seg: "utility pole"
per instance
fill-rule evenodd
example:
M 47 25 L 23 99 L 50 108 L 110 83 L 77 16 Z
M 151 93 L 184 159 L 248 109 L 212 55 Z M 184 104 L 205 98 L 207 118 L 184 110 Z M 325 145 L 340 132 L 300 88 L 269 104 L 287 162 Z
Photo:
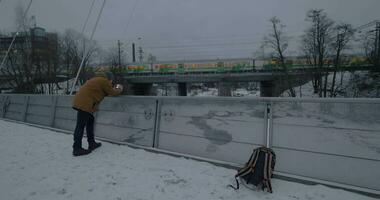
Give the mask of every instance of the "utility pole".
M 374 66 L 379 68 L 380 69 L 380 31 L 380 20 L 374 20 L 372 21 L 356 28 L 355 31 L 359 31 L 357 32 L 361 33 L 363 28 L 364 29 L 365 29 L 374 25 L 376 26 L 374 30 L 368 31 L 371 32 L 375 32 L 374 51 L 369 54 L 371 54 L 370 57 L 372 57 Z
M 135 52 L 135 43 L 132 43 L 132 55 L 133 63 L 137 62 L 136 61 Z
M 139 46 L 139 51 L 138 49 L 139 57 L 139 62 L 142 63 L 143 61 L 143 53 L 144 53 L 142 48 L 143 47 Z
M 121 48 L 122 42 L 121 44 L 120 40 L 118 40 L 118 68 L 121 69 Z
M 140 41 L 138 43 L 139 47 L 138 48 L 139 58 L 139 62 L 142 63 L 143 61 L 143 52 L 144 54 L 142 47 L 142 37 L 138 37 L 138 41 Z
M 380 67 L 379 64 L 380 66 L 380 22 L 377 22 L 376 25 L 376 59 L 375 64 L 376 62 L 376 66 L 379 70 Z

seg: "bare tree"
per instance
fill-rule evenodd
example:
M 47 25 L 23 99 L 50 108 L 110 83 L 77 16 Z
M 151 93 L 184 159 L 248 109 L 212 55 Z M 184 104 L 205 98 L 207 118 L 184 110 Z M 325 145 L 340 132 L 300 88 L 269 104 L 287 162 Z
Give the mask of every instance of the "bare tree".
M 43 44 L 43 48 L 39 50 L 39 53 L 33 53 L 33 63 L 38 70 L 37 76 L 35 82 L 38 83 L 36 91 L 38 93 L 42 93 L 55 94 L 59 88 L 57 76 L 63 72 L 62 68 L 59 64 L 58 55 L 58 37 L 56 33 L 46 33 L 46 40 Z
M 342 57 L 342 51 L 348 48 L 348 44 L 352 38 L 354 33 L 354 30 L 351 24 L 342 23 L 335 26 L 334 31 L 336 34 L 335 42 L 334 40 L 331 44 L 332 50 L 334 53 L 334 66 L 333 79 L 331 85 L 330 93 L 330 97 L 335 97 L 337 94 L 337 88 L 335 87 L 336 79 L 336 74 L 339 67 L 341 63 Z
M 98 45 L 94 41 L 90 41 L 87 37 L 76 31 L 71 29 L 67 29 L 64 33 L 59 36 L 58 42 L 59 48 L 58 52 L 60 65 L 65 67 L 66 75 L 69 79 L 75 77 L 80 65 L 83 55 L 84 57 L 84 62 L 83 66 L 86 66 L 82 70 L 79 77 L 79 82 L 82 84 L 87 80 L 88 76 L 88 71 L 93 71 L 88 67 L 91 62 L 91 58 L 98 53 L 99 49 Z M 70 87 L 67 81 L 67 88 Z
M 17 34 L 12 45 L 4 66 L 0 71 L 11 80 L 8 82 L 15 92 L 20 93 L 53 93 L 53 85 L 56 80 L 55 78 L 58 70 L 57 45 L 57 39 L 56 34 L 45 34 L 41 29 L 38 35 L 36 33 L 36 29 L 30 26 L 31 20 L 25 15 L 24 7 L 21 5 L 15 7 L 16 19 L 15 23 L 19 31 L 13 34 Z M 8 46 L 12 43 L 14 35 L 11 34 L 2 42 L 4 46 Z
M 370 64 L 375 65 L 376 65 L 376 61 L 380 58 L 377 57 L 378 39 L 376 39 L 380 36 L 375 35 L 378 33 L 375 31 L 369 31 L 361 35 L 362 39 L 363 37 L 363 46 L 366 57 Z
M 24 11 L 25 9 L 23 5 L 22 5 L 20 1 L 16 6 L 15 9 L 16 18 L 15 21 L 16 27 L 19 27 L 20 31 L 24 31 L 22 32 L 28 31 L 31 26 L 30 19 L 26 16 L 23 15 L 25 14 Z
M 327 81 L 328 71 L 324 74 L 322 70 L 326 59 L 328 54 L 328 47 L 331 42 L 332 35 L 332 31 L 334 23 L 327 15 L 323 10 L 310 10 L 307 14 L 306 20 L 310 22 L 311 26 L 305 31 L 303 38 L 303 49 L 307 55 L 306 56 L 312 65 L 318 68 L 318 72 L 314 75 L 313 82 L 314 92 L 319 94 L 320 97 L 322 97 L 322 93 L 326 98 L 327 92 Z M 323 85 L 322 79 L 323 75 L 325 76 L 325 80 Z
M 294 97 L 296 96 L 294 89 L 293 90 L 292 82 L 289 75 L 285 60 L 285 51 L 287 50 L 289 37 L 288 38 L 283 30 L 285 26 L 286 25 L 282 24 L 281 20 L 276 17 L 271 17 L 270 21 L 272 28 L 271 32 L 272 31 L 269 35 L 264 38 L 264 45 L 267 46 L 273 50 L 273 56 L 280 62 L 280 66 L 285 76 L 285 80 L 289 91 L 291 96 Z
M 108 67 L 109 67 L 110 71 L 114 73 L 115 77 L 115 82 L 121 83 L 123 79 L 123 74 L 122 76 L 123 68 L 123 63 L 125 63 L 125 59 L 121 56 L 121 49 L 119 53 L 119 51 L 118 47 L 111 47 L 106 50 L 102 50 L 101 48 L 100 52 L 102 59 L 101 63 Z M 120 56 L 119 58 L 119 54 L 120 52 Z M 120 66 L 119 64 L 120 61 Z
M 121 72 L 121 66 L 119 66 L 119 52 L 117 47 L 112 47 L 110 48 L 104 52 L 104 64 L 107 64 L 105 65 L 110 66 L 110 70 L 114 73 L 118 73 Z M 120 58 L 121 65 L 123 63 L 124 63 L 122 58 Z
M 149 62 L 150 66 L 150 70 L 153 74 L 153 65 L 156 61 L 157 63 L 157 57 L 150 53 L 148 55 L 147 61 Z
M 19 26 L 19 32 L 13 34 L 18 34 L 11 49 L 7 57 L 4 65 L 1 70 L 2 74 L 11 79 L 8 82 L 11 87 L 14 88 L 14 92 L 19 93 L 33 93 L 35 90 L 34 76 L 35 76 L 37 72 L 37 68 L 33 65 L 32 61 L 32 57 L 30 37 L 28 37 L 30 28 L 27 22 L 26 16 L 24 16 L 24 9 L 21 4 L 15 7 L 16 19 L 15 23 L 18 28 Z M 13 35 L 10 34 L 12 37 L 8 37 L 8 41 L 4 41 L 4 44 L 7 45 L 11 44 L 11 42 Z
M 152 64 L 157 61 L 157 57 L 150 53 L 149 52 L 147 59 L 148 63 L 151 63 Z

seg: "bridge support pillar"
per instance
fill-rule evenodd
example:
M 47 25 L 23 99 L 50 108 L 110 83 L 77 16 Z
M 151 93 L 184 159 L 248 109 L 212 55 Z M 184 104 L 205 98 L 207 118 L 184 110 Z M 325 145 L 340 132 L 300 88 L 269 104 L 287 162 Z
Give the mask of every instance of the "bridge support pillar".
M 185 83 L 178 83 L 178 96 L 187 96 L 187 84 Z
M 218 96 L 231 96 L 231 84 L 228 82 L 219 82 L 218 85 Z
M 127 90 L 127 94 L 132 95 L 147 96 L 152 95 L 152 88 L 153 84 L 151 83 L 141 83 L 137 84 L 128 84 Z
M 260 84 L 260 96 L 263 97 L 275 97 L 279 96 L 275 83 L 277 82 L 275 81 L 261 81 Z

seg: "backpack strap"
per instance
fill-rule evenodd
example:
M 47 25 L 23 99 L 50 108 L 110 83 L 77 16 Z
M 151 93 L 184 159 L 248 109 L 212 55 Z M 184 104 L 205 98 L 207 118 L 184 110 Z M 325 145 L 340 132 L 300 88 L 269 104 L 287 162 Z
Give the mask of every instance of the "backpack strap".
M 267 181 L 268 179 L 268 153 L 266 153 L 265 156 L 264 166 L 263 179 L 264 179 L 263 181 L 263 185 L 262 189 L 264 190 L 265 187 L 268 187 Z
M 268 165 L 269 172 L 268 175 L 269 179 L 268 177 L 267 183 L 268 187 L 266 188 L 268 188 L 268 192 L 272 193 L 271 179 L 273 176 L 273 168 L 271 167 L 275 167 L 272 164 L 273 159 L 273 155 L 271 154 L 269 154 Z
M 276 154 L 272 151 L 271 157 L 272 155 L 271 164 L 271 169 L 272 175 L 271 173 L 271 177 L 272 179 L 274 174 L 273 173 L 275 167 L 276 161 Z
M 234 190 L 238 190 L 239 188 L 239 180 L 238 182 L 237 177 L 235 177 L 236 185 L 236 187 L 230 184 L 228 186 L 234 189 Z
M 271 182 L 270 178 L 272 177 L 272 156 L 271 152 L 268 152 L 265 157 L 264 173 L 263 190 L 266 186 L 268 192 L 272 193 L 272 189 Z
M 276 156 L 272 149 L 264 147 L 260 147 L 260 148 L 255 149 L 251 155 L 249 160 L 246 164 L 242 169 L 238 170 L 237 174 L 235 176 L 236 186 L 235 188 L 232 184 L 227 186 L 234 188 L 232 189 L 238 190 L 239 188 L 239 184 L 238 177 L 244 176 L 254 172 L 260 153 L 265 153 L 264 169 L 263 176 L 264 174 L 262 185 L 262 187 L 263 191 L 266 187 L 268 192 L 272 193 L 271 177 L 272 178 L 273 177 L 273 173 L 276 160 Z
M 244 176 L 253 171 L 255 166 L 256 166 L 257 161 L 259 156 L 260 150 L 255 150 L 251 156 L 252 160 L 251 158 L 244 168 L 240 169 L 236 175 L 234 176 L 237 177 Z
M 241 176 L 247 175 L 253 171 L 255 166 L 257 162 L 260 151 L 260 149 L 255 149 L 251 155 L 249 160 L 248 163 L 246 163 L 245 167 L 241 168 L 243 169 L 238 170 L 237 175 L 236 173 L 235 177 L 236 185 L 238 186 L 234 187 L 233 185 L 229 185 L 229 187 L 231 187 L 236 190 L 240 189 L 239 188 L 239 182 L 237 178 Z

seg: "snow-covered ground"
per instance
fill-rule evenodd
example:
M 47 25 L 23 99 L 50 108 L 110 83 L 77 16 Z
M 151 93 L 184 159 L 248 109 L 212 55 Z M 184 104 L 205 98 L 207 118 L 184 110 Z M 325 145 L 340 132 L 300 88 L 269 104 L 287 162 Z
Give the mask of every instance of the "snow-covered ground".
M 30 126 L 0 120 L 0 161 L 0 191 L 1 199 L 8 200 L 40 200 L 77 199 L 106 200 L 110 199 L 119 200 L 123 199 L 138 200 L 148 199 L 169 200 L 200 199 L 198 200 L 223 199 L 290 200 L 369 200 L 374 198 L 368 197 L 338 189 L 332 189 L 321 185 L 311 186 L 275 179 L 272 180 L 274 193 L 270 194 L 262 191 L 253 191 L 244 187 L 237 191 L 226 186 L 234 183 L 235 171 L 207 163 L 184 158 L 179 158 L 145 151 L 140 149 L 136 149 L 104 142 L 102 147 L 89 155 L 81 157 L 72 157 L 71 152 L 72 136 Z

